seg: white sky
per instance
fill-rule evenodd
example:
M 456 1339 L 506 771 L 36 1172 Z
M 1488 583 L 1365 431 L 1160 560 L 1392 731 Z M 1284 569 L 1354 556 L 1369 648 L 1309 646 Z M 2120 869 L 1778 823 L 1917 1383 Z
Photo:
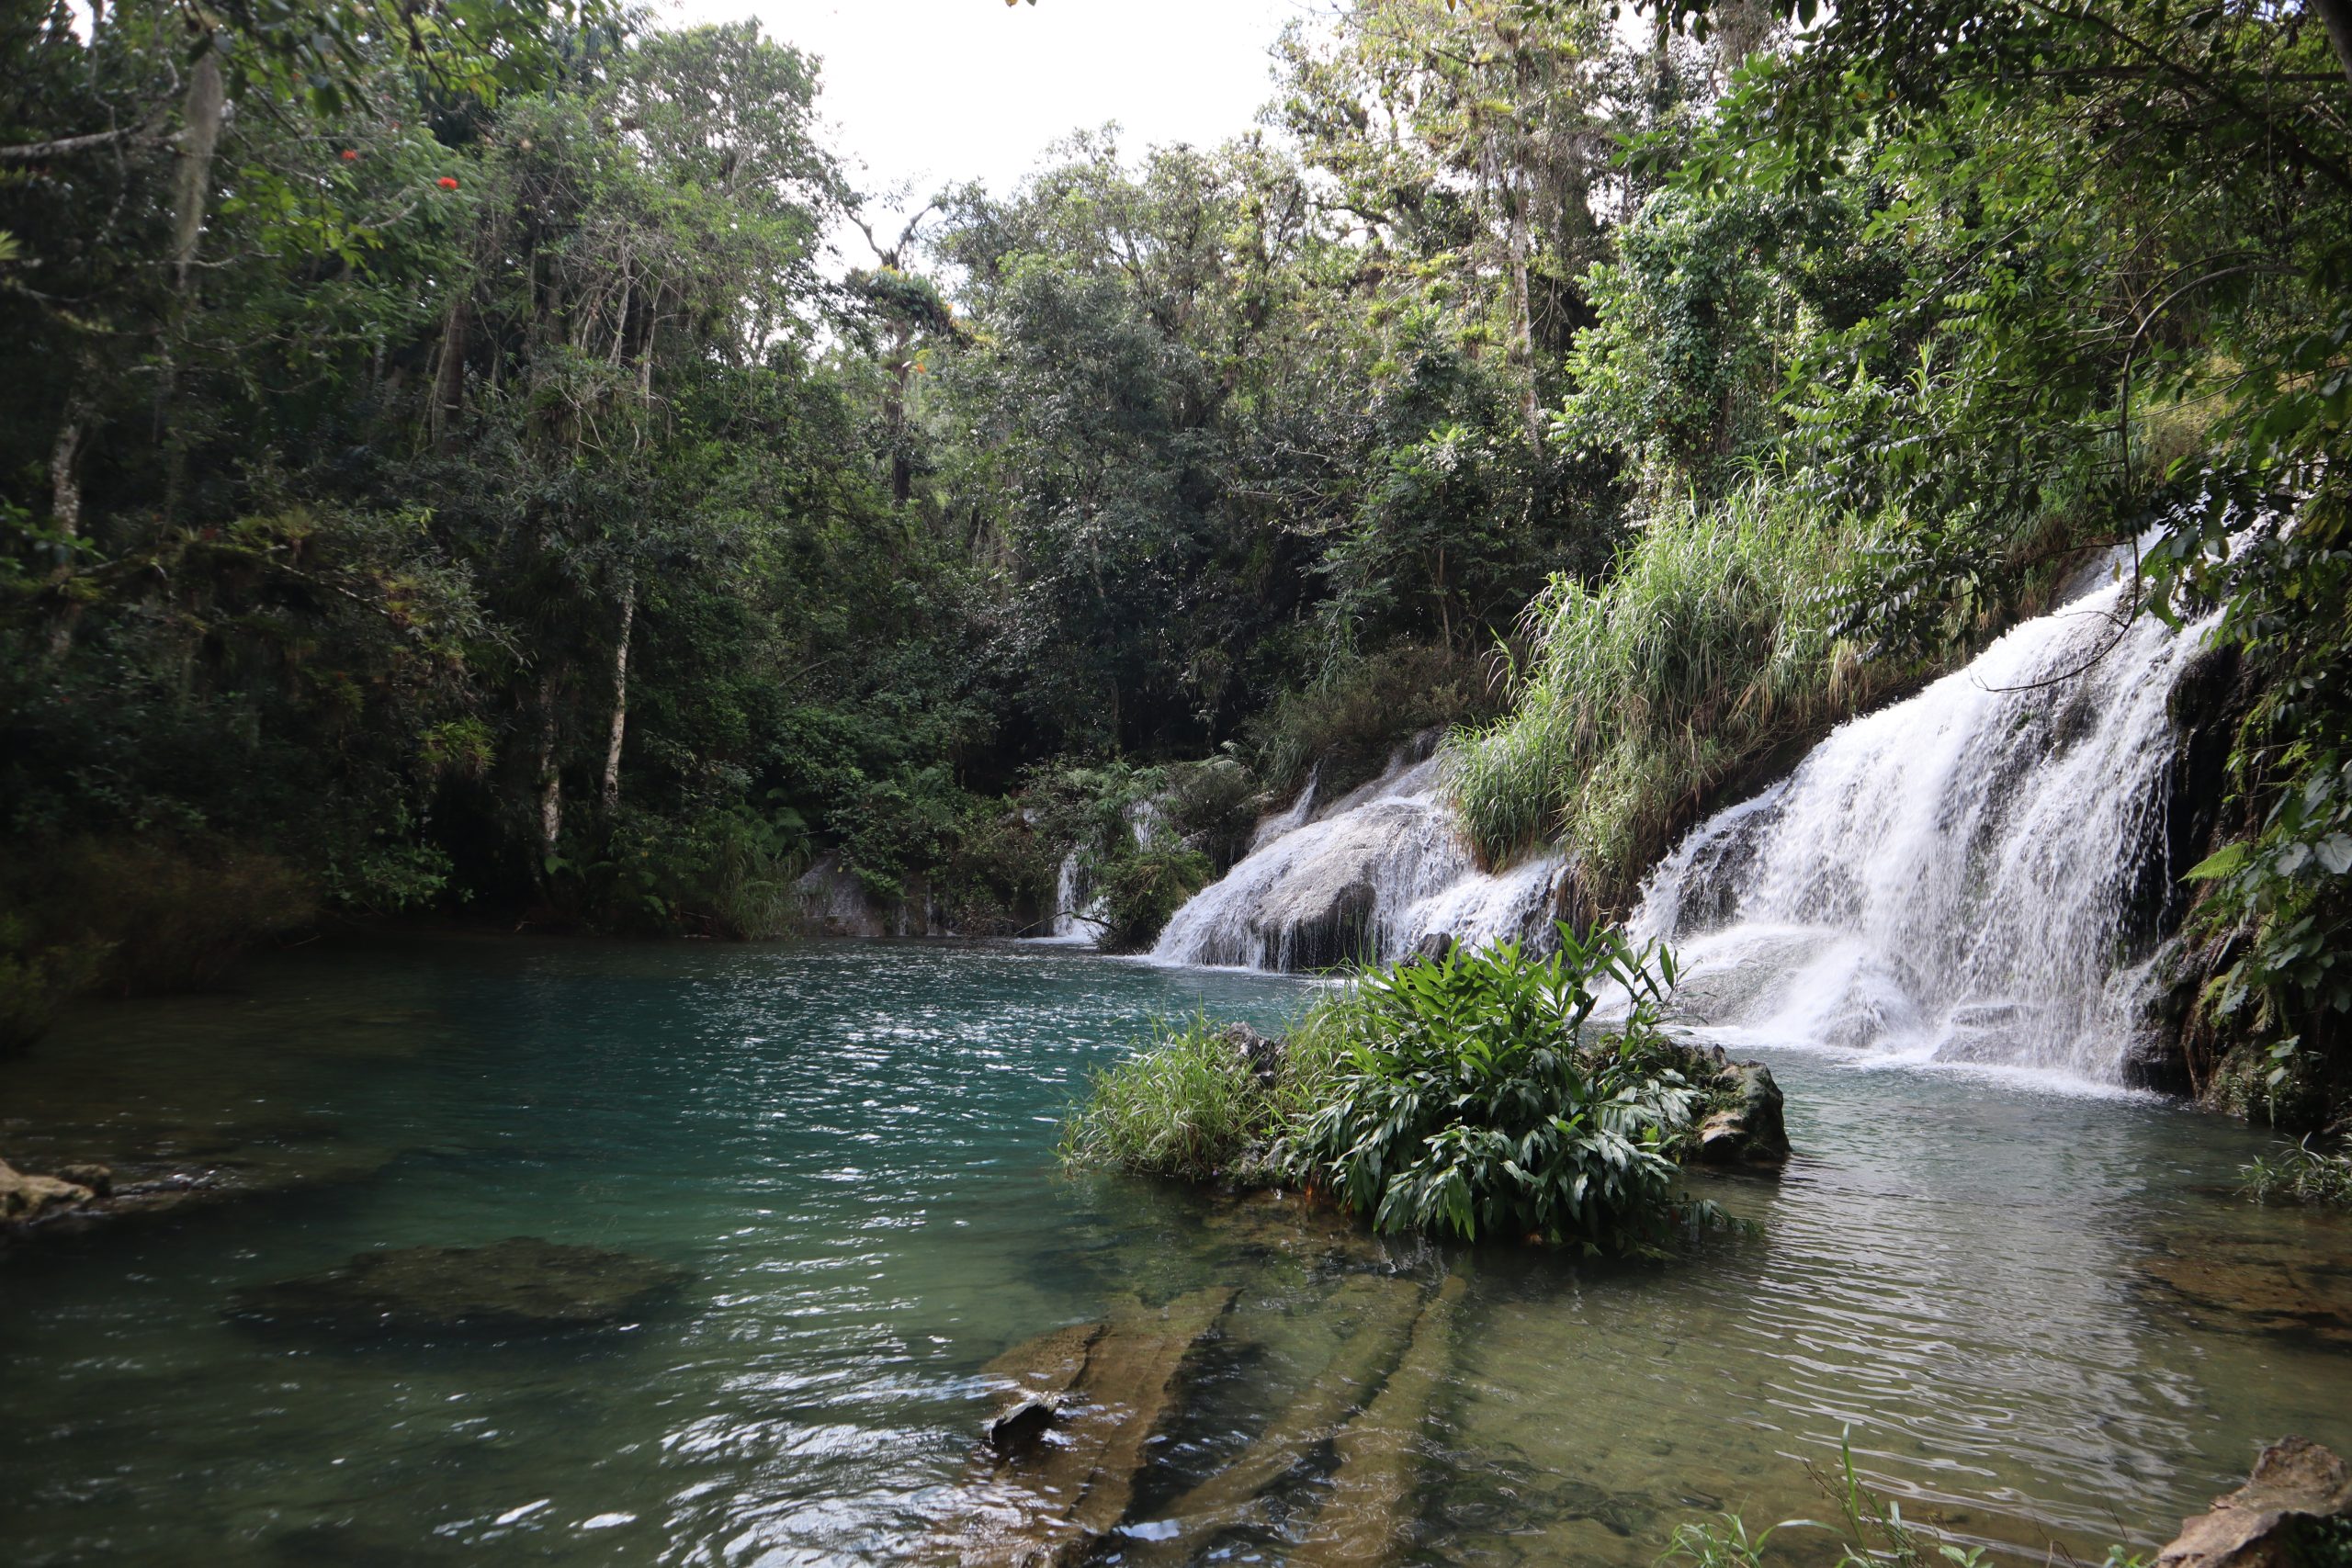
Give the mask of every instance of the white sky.
M 899 206 L 887 198 L 897 186 L 910 186 L 914 207 L 945 185 L 978 177 L 999 195 L 1009 193 L 1052 142 L 1075 130 L 1119 121 L 1123 152 L 1178 141 L 1210 146 L 1250 129 L 1258 107 L 1272 96 L 1269 48 L 1286 20 L 1332 13 L 1332 0 L 1040 0 L 1008 6 L 1002 0 L 653 0 L 658 26 L 759 17 L 764 32 L 822 58 L 820 111 L 861 188 L 872 194 L 876 235 L 895 238 Z

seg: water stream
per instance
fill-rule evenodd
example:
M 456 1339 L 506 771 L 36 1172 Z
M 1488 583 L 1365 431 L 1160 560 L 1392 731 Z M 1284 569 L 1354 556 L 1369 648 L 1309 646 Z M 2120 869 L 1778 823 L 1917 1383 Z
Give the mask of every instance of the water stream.
M 1195 1009 L 1275 1024 L 1310 994 L 1279 976 L 1162 968 L 1053 946 L 894 942 L 763 948 L 453 939 L 271 959 L 234 995 L 89 1009 L 0 1076 L 0 1149 L 52 1154 L 173 1128 L 188 1149 L 276 1150 L 333 1182 L 24 1247 L 1 1259 L 0 1554 L 12 1563 L 867 1563 L 922 1559 L 930 1534 L 973 1506 L 969 1464 L 990 1396 L 982 1363 L 1046 1328 L 1214 1283 L 1240 1290 L 1136 1498 L 1132 1540 L 1322 1371 L 1333 1279 L 1282 1223 L 1185 1190 L 1055 1173 L 1056 1124 L 1092 1067 L 1117 1058 L 1153 1014 Z M 1649 1564 L 1679 1519 L 1735 1506 L 1759 1522 L 1822 1510 L 1806 1477 L 1849 1434 L 1860 1465 L 1917 1516 L 2040 1560 L 2052 1540 L 2096 1562 L 2109 1540 L 2146 1540 L 2243 1473 L 2258 1441 L 2291 1430 L 2352 1447 L 2352 1232 L 2340 1220 L 2247 1207 L 2226 1189 L 2264 1137 L 2148 1096 L 2057 1094 L 2024 1082 L 1767 1050 L 1789 1093 L 1799 1160 L 1780 1182 L 1722 1179 L 1710 1190 L 1761 1226 L 1667 1266 L 1597 1265 L 1518 1249 L 1373 1248 L 1363 1268 L 1461 1273 L 1469 1283 L 1429 1426 L 1404 1562 Z M 542 1338 L 344 1340 L 235 1320 L 235 1292 L 382 1247 L 482 1242 L 518 1234 L 635 1251 L 692 1270 L 684 1293 L 621 1328 Z M 1283 1560 L 1287 1523 L 1223 1542 L 1227 1562 Z M 1305 1516 L 1324 1472 L 1312 1459 L 1292 1492 Z

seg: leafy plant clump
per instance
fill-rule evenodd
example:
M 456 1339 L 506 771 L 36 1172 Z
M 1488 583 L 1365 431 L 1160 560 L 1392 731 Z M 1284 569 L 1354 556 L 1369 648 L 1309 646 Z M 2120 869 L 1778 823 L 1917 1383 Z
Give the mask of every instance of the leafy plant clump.
M 1675 1066 L 1657 1014 L 1674 976 L 1671 957 L 1660 950 L 1635 951 L 1614 931 L 1582 940 L 1563 925 L 1559 951 L 1539 960 L 1513 942 L 1369 974 L 1326 1010 L 1315 1026 L 1336 1036 L 1340 1065 L 1331 1094 L 1296 1127 L 1286 1150 L 1288 1164 L 1385 1232 L 1420 1231 L 1463 1239 L 1532 1236 L 1592 1251 L 1652 1251 L 1680 1224 L 1713 1214 L 1678 1193 L 1675 1154 L 1704 1097 Z M 1604 1030 L 1593 1022 L 1602 998 L 1622 992 L 1629 1010 Z
M 1318 1005 L 1279 1043 L 1197 1018 L 1095 1079 L 1090 1100 L 1064 1129 L 1064 1163 L 1252 1186 L 1291 1181 L 1321 1192 L 1385 1232 L 1417 1232 L 1464 1240 L 1533 1238 L 1597 1252 L 1655 1252 L 1679 1226 L 1717 1216 L 1679 1192 L 1676 1166 L 1707 1098 L 1656 1021 L 1674 970 L 1665 953 L 1634 950 L 1613 931 L 1581 940 L 1563 927 L 1560 951 L 1540 959 L 1515 943 L 1372 970 Z M 1626 1014 L 1601 1025 L 1593 1015 L 1605 997 L 1628 998 Z
M 2352 1152 L 2314 1149 L 2308 1136 L 2276 1156 L 2260 1156 L 2243 1168 L 2245 1193 L 2259 1201 L 2278 1201 L 2352 1208 Z
M 1912 676 L 1898 660 L 1867 664 L 1836 632 L 1824 598 L 1849 566 L 1866 527 L 1758 477 L 1713 503 L 1663 503 L 1621 557 L 1614 575 L 1598 589 L 1564 576 L 1525 613 L 1534 657 L 1511 714 L 1488 727 L 1459 733 L 1450 750 L 1451 782 L 1465 829 L 1482 854 L 1499 863 L 1542 842 L 1579 845 L 1588 879 L 1604 907 L 1622 906 L 1643 874 L 1708 797 L 1790 747 L 1804 744 Z

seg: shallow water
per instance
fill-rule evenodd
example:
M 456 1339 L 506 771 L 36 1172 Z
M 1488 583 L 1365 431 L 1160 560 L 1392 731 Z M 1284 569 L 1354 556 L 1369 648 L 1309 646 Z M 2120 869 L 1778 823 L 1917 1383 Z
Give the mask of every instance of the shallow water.
M 2258 1441 L 2290 1430 L 2352 1450 L 2352 1227 L 2320 1216 L 2249 1208 L 2226 1192 L 2237 1166 L 2269 1140 L 2171 1104 L 2044 1092 L 2032 1083 L 1774 1053 L 1802 1157 L 1783 1179 L 1706 1184 L 1759 1228 L 1662 1267 L 1579 1265 L 1540 1254 L 1298 1245 L 1317 1228 L 1129 1180 L 1064 1180 L 1051 1168 L 1056 1120 L 1154 1014 L 1193 1010 L 1273 1023 L 1309 994 L 1273 976 L 1163 969 L 1047 947 L 878 943 L 772 948 L 454 941 L 287 956 L 254 969 L 240 995 L 90 1010 L 0 1077 L 0 1154 L 96 1150 L 170 1125 L 187 1148 L 256 1142 L 341 1180 L 40 1242 L 0 1258 L 0 1547 L 20 1563 L 830 1563 L 907 1559 L 976 1502 L 967 1473 L 993 1390 L 981 1364 L 1040 1330 L 1215 1282 L 1241 1292 L 1138 1495 L 1131 1540 L 1149 1539 L 1187 1483 L 1216 1470 L 1325 1366 L 1335 1280 L 1351 1269 L 1467 1276 L 1444 1386 L 1427 1427 L 1409 1562 L 1648 1563 L 1679 1520 L 1734 1506 L 1756 1522 L 1824 1510 L 1805 1468 L 1833 1463 L 1846 1436 L 1865 1475 L 1954 1535 L 2098 1559 L 2109 1540 L 2146 1540 L 2245 1472 Z M 232 1320 L 233 1293 L 386 1246 L 487 1242 L 520 1233 L 642 1253 L 695 1271 L 683 1294 L 624 1328 L 542 1338 L 346 1341 Z M 1281 1561 L 1312 1517 L 1331 1459 L 1318 1450 L 1255 1529 L 1222 1538 L 1218 1561 Z

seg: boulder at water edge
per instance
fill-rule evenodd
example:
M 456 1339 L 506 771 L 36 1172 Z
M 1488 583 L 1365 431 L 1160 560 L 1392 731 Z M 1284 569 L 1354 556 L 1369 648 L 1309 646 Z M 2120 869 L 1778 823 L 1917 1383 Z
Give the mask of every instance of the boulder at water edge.
M 2217 1500 L 2209 1513 L 2183 1520 L 2182 1533 L 2157 1556 L 2154 1568 L 2316 1568 L 2352 1561 L 2352 1477 L 2344 1461 L 2328 1449 L 2299 1437 L 2288 1437 L 2264 1450 L 2246 1485 Z
M 48 1176 L 22 1173 L 0 1160 L 0 1223 L 32 1221 L 62 1209 L 85 1203 L 96 1196 L 90 1187 Z
M 636 1255 L 517 1236 L 481 1247 L 425 1247 L 363 1253 L 335 1269 L 248 1289 L 237 1297 L 236 1315 L 259 1321 L 297 1324 L 346 1333 L 510 1332 L 555 1330 L 607 1325 L 634 1316 L 691 1277 L 687 1270 Z
M 1707 1087 L 1709 1109 L 1698 1130 L 1695 1148 L 1696 1159 L 1705 1164 L 1777 1167 L 1785 1163 L 1791 1152 L 1784 1123 L 1782 1094 L 1769 1068 L 1758 1063 L 1724 1062 L 1718 1051 L 1711 1082 L 1702 1069 L 1692 1079 Z

